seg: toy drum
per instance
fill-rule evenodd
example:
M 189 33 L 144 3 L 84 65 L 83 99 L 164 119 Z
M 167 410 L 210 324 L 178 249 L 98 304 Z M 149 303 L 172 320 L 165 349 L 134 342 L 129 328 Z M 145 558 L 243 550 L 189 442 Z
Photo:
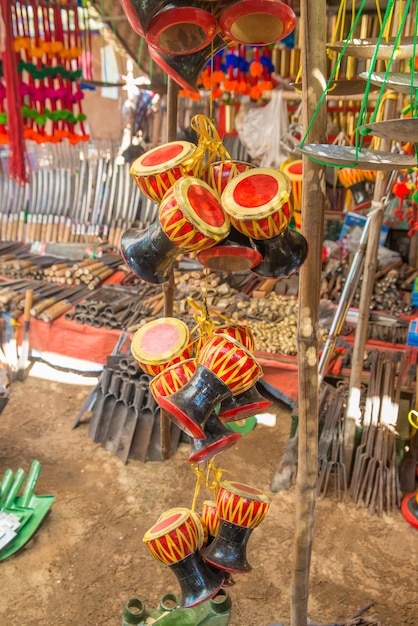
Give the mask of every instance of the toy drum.
M 168 396 L 177 391 L 188 382 L 195 372 L 197 364 L 195 359 L 191 358 L 167 367 L 153 378 L 150 383 L 150 390 L 155 400 L 158 402 L 158 398 L 162 396 Z
M 225 210 L 229 216 L 232 225 L 241 233 L 252 239 L 259 240 L 270 239 L 277 235 L 288 226 L 290 211 L 288 203 L 291 187 L 289 179 L 284 173 L 272 168 L 254 168 L 236 176 L 226 186 L 221 198 Z
M 195 144 L 185 141 L 173 141 L 147 151 L 133 162 L 130 169 L 131 174 L 143 194 L 156 203 L 160 203 L 165 194 L 181 176 L 196 176 L 200 173 L 202 157 Z
M 215 333 L 218 334 L 222 334 L 227 336 L 242 344 L 249 352 L 253 353 L 255 348 L 254 337 L 253 333 L 250 327 L 243 324 L 235 324 L 237 325 L 221 326 L 216 328 Z
M 251 566 L 247 559 L 247 544 L 253 530 L 265 519 L 270 507 L 270 498 L 260 490 L 241 483 L 225 481 L 218 492 L 216 502 L 220 520 L 219 530 L 213 541 L 200 552 L 203 558 L 212 565 L 229 572 L 243 573 L 252 570 Z
M 168 367 L 183 360 L 191 358 L 193 349 L 190 339 L 189 329 L 185 323 L 178 319 L 171 317 L 164 317 L 147 323 L 135 332 L 131 344 L 131 352 L 141 369 L 154 377 Z
M 284 38 L 294 30 L 296 25 L 296 15 L 290 6 L 278 0 L 240 0 L 228 4 L 227 8 L 221 13 L 219 19 L 220 31 L 227 40 L 247 45 L 266 45 L 274 43 Z
M 227 160 L 225 161 L 217 161 L 209 164 L 205 169 L 203 178 L 220 196 L 228 183 L 239 174 L 255 167 L 254 165 L 243 161 L 233 160 Z
M 351 191 L 354 203 L 354 210 L 360 210 L 366 208 L 366 206 L 370 204 L 371 200 L 371 195 L 368 190 L 367 183 L 370 182 L 367 171 L 354 168 L 340 168 L 338 171 L 338 177 L 340 182 L 346 189 Z
M 261 367 L 250 352 L 240 343 L 226 335 L 216 333 L 206 341 L 202 347 L 197 357 L 198 363 L 210 370 L 229 387 L 232 395 L 237 395 L 246 391 L 252 387 L 262 375 L 262 371 Z
M 198 538 L 198 549 L 200 549 L 204 543 L 205 531 L 202 521 L 200 517 L 196 512 L 186 508 L 182 507 L 174 507 L 162 513 L 158 518 L 157 523 L 171 516 L 176 512 L 181 513 L 185 512 L 193 518 L 195 522 L 199 533 Z
M 186 509 L 173 509 L 166 512 L 155 525 L 146 532 L 143 539 L 155 559 L 170 567 L 177 578 L 181 588 L 182 594 L 180 605 L 184 607 L 194 606 L 214 596 L 224 583 L 224 575 L 221 571 L 211 567 L 202 559 L 199 550 L 199 543 L 203 534 L 199 517 Z
M 224 481 L 217 495 L 217 505 L 219 512 L 220 518 L 228 521 L 228 522 L 249 528 L 255 528 L 264 520 L 268 513 L 271 501 L 269 496 L 260 490 L 251 486 L 237 482 L 229 481 Z
M 290 181 L 292 192 L 289 201 L 290 206 L 293 211 L 293 215 L 296 228 L 300 230 L 302 226 L 301 210 L 302 208 L 302 159 L 296 159 L 288 162 L 282 166 L 281 171 L 287 175 Z
M 186 6 L 169 6 L 157 13 L 150 22 L 145 37 L 148 44 L 161 53 L 175 55 L 183 55 L 197 52 L 211 43 L 217 33 L 217 22 L 215 17 L 209 12 L 200 7 Z
M 204 439 L 193 438 L 191 442 L 191 454 L 187 460 L 189 463 L 198 464 L 212 459 L 217 455 L 234 445 L 241 438 L 241 433 L 232 431 L 224 426 L 215 411 L 213 411 L 203 425 Z
M 220 521 L 219 512 L 215 500 L 205 500 L 203 503 L 201 517 L 202 524 L 205 529 L 209 537 L 212 539 L 216 536 L 219 530 Z
M 159 219 L 163 230 L 166 235 L 178 248 L 189 251 L 197 251 L 212 247 L 227 237 L 230 230 L 230 221 L 222 206 L 218 196 L 207 183 L 195 177 L 186 176 L 176 181 L 164 197 L 159 208 Z

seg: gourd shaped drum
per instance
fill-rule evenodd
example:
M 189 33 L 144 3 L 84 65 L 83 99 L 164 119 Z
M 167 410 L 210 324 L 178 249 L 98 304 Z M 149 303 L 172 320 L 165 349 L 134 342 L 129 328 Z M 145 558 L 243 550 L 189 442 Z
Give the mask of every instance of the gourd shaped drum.
M 199 604 L 213 597 L 223 585 L 224 575 L 222 571 L 208 565 L 202 558 L 199 550 L 204 532 L 199 517 L 188 509 L 174 508 L 164 513 L 156 523 L 145 534 L 143 539 L 155 559 L 168 566 L 177 578 L 181 589 L 181 596 L 180 605 L 184 607 L 191 607 Z
M 173 141 L 154 148 L 144 153 L 133 162 L 130 169 L 131 174 L 143 194 L 156 203 L 160 203 L 165 194 L 180 177 L 189 175 L 196 176 L 200 173 L 202 159 L 195 144 L 185 141 Z
M 218 492 L 216 501 L 220 519 L 220 524 L 218 532 L 214 540 L 202 550 L 202 557 L 212 565 L 233 573 L 242 573 L 250 571 L 252 567 L 247 559 L 247 544 L 253 530 L 260 525 L 267 515 L 270 507 L 270 498 L 263 491 L 248 485 L 233 481 L 224 481 Z

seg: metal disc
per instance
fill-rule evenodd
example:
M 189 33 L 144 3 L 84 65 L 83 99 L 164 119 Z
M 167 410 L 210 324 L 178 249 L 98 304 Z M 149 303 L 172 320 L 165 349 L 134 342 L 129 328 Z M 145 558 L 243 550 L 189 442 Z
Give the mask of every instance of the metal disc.
M 351 40 L 345 40 L 334 42 L 334 44 L 327 43 L 327 49 L 338 52 L 344 51 L 345 54 L 356 58 L 372 59 L 378 46 L 376 59 L 395 60 L 408 59 L 414 57 L 414 45 L 416 42 L 416 37 L 403 37 L 398 42 L 396 55 L 395 53 L 392 58 L 396 37 L 391 37 L 386 40 L 381 40 L 378 45 L 378 38 L 371 38 L 365 39 L 355 38 Z
M 373 85 L 380 87 L 383 85 L 386 88 L 391 89 L 404 94 L 410 94 L 411 90 L 418 89 L 418 78 L 416 79 L 414 75 L 410 73 L 392 72 L 360 72 L 360 77 L 366 80 L 370 80 Z
M 414 142 L 418 140 L 418 118 L 399 118 L 395 119 L 385 120 L 363 125 L 358 127 L 358 131 L 366 131 L 368 134 L 391 140 L 403 142 Z
M 370 150 L 366 149 L 358 150 L 353 146 L 322 144 L 307 144 L 300 148 L 301 153 L 315 161 L 336 166 L 353 167 L 357 167 L 360 169 L 386 171 L 407 169 L 418 166 L 417 158 L 404 154 L 394 153 L 382 151 Z
M 366 86 L 365 82 L 360 78 L 353 79 L 340 79 L 331 81 L 328 86 L 327 93 L 330 96 L 347 96 L 360 94 L 364 94 Z M 302 92 L 303 88 L 303 81 L 300 83 L 290 83 L 289 86 L 293 87 L 297 91 Z M 373 84 L 373 89 L 377 89 L 376 88 Z

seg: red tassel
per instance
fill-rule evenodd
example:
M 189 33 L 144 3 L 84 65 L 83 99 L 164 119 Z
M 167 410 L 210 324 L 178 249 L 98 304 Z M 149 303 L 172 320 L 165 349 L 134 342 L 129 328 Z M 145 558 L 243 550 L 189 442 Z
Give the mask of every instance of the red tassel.
M 9 177 L 15 179 L 22 184 L 29 181 L 29 177 L 26 167 L 26 146 L 24 138 L 24 129 L 19 92 L 19 81 L 16 52 L 14 52 L 13 39 L 12 8 L 10 0 L 0 0 L 0 7 L 4 25 L 5 42 L 5 46 L 1 53 L 6 90 L 7 126 L 8 130 L 10 154 L 9 159 L 9 169 L 8 173 Z

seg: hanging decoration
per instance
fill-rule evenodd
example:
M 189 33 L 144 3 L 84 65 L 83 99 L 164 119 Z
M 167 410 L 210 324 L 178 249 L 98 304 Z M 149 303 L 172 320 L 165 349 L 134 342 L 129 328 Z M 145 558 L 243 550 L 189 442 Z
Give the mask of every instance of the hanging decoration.
M 90 39 L 88 35 L 88 20 L 84 11 L 80 25 L 78 3 L 74 1 L 64 2 L 40 2 L 33 0 L 25 3 L 13 2 L 10 6 L 11 29 L 10 62 L 18 76 L 15 92 L 19 99 L 17 106 L 24 139 L 42 143 L 48 142 L 56 143 L 65 139 L 73 144 L 90 139 L 84 125 L 86 117 L 82 110 L 83 91 L 80 84 L 83 74 L 82 66 L 91 73 L 88 67 Z M 10 117 L 13 113 L 10 103 L 10 87 L 6 77 L 0 69 L 0 101 L 2 105 L 0 133 L 0 142 L 7 145 L 11 140 L 11 129 L 16 127 Z
M 366 2 L 363 0 L 353 20 L 347 39 L 328 47 L 333 50 L 340 50 L 338 60 L 320 99 L 316 111 L 320 108 L 344 54 L 353 57 L 370 59 L 370 68 L 366 76 L 366 87 L 355 131 L 350 144 L 304 144 L 316 115 L 313 115 L 300 147 L 302 154 L 319 163 L 340 167 L 358 167 L 364 170 L 390 171 L 407 169 L 418 165 L 414 147 L 394 145 L 390 152 L 379 149 L 380 142 L 378 135 L 384 132 L 377 129 L 387 126 L 387 121 L 383 119 L 383 105 L 386 98 L 396 98 L 392 91 L 384 94 L 384 83 L 377 96 L 376 104 L 369 119 L 368 114 L 368 105 L 371 80 L 377 61 L 384 61 L 389 73 L 395 61 L 415 58 L 417 23 L 417 12 L 411 9 L 411 1 L 407 0 L 398 7 L 396 37 L 389 36 L 394 23 L 395 0 L 389 0 L 383 17 L 379 35 L 375 41 L 355 39 L 353 35 L 365 6 Z M 411 117 L 416 117 L 413 99 L 414 92 L 411 86 Z M 410 20 L 414 35 L 408 36 L 407 25 Z M 367 139 L 373 133 L 372 141 L 367 145 Z M 392 137 L 395 142 L 399 137 Z M 411 67 L 411 77 L 413 74 L 413 67 Z

